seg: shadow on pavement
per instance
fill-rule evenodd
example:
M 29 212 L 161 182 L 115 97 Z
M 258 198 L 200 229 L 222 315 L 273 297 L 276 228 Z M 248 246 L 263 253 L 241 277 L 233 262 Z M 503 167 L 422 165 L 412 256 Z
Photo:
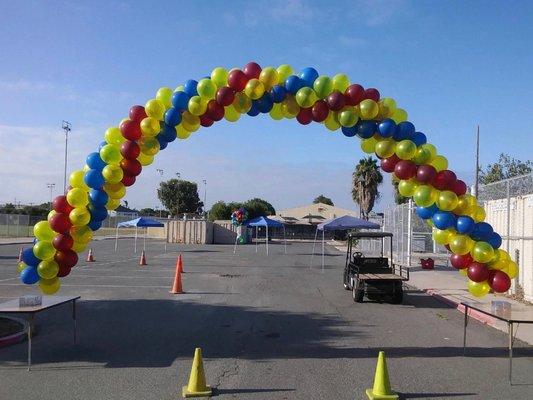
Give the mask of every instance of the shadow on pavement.
M 435 398 L 445 398 L 456 397 L 473 396 L 477 396 L 477 393 L 398 393 L 401 399 L 415 399 L 422 398 L 420 399 Z
M 264 393 L 285 392 L 292 392 L 296 390 L 294 389 L 223 389 L 213 388 L 213 396 L 227 394 L 236 394 L 259 393 Z

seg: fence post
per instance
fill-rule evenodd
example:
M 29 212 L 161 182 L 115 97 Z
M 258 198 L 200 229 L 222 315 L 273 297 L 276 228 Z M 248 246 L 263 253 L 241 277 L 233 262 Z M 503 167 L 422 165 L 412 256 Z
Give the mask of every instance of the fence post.
M 507 237 L 506 244 L 506 250 L 508 254 L 510 250 L 510 220 L 511 222 L 510 213 L 510 184 L 508 179 L 506 182 L 506 194 L 507 200 L 506 209 L 507 215 L 506 213 L 507 221 L 507 226 L 506 233 Z
M 408 200 L 408 204 L 407 211 L 408 209 L 407 224 L 407 266 L 411 266 L 412 241 L 412 200 L 410 199 Z

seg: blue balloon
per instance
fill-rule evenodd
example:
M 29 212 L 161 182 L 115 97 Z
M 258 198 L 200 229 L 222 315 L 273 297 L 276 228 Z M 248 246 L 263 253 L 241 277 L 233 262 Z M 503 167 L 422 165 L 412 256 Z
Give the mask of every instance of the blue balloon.
M 436 228 L 443 230 L 446 229 L 450 228 L 455 226 L 455 219 L 454 215 L 450 212 L 444 211 L 437 211 L 432 217 L 433 222 Z
M 357 133 L 357 128 L 355 124 L 354 126 L 350 127 L 342 127 L 341 130 L 343 134 L 347 137 L 354 137 Z
M 423 219 L 427 219 L 432 218 L 433 215 L 439 210 L 437 206 L 433 204 L 432 206 L 428 207 L 423 207 L 417 206 L 416 208 L 416 212 L 419 217 Z
M 259 99 L 257 101 L 258 108 L 261 113 L 266 113 L 270 112 L 273 107 L 273 101 L 271 95 L 267 92 Z
M 488 243 L 495 249 L 501 247 L 502 243 L 502 239 L 500 235 L 497 233 L 495 232 L 494 231 L 488 240 Z
M 274 85 L 276 86 L 273 86 L 270 92 L 274 103 L 280 103 L 286 98 L 287 92 L 287 91 L 284 86 L 278 85 Z
M 105 180 L 101 172 L 102 171 L 99 171 L 94 169 L 90 169 L 85 173 L 84 177 L 84 181 L 86 185 L 93 189 L 99 189 L 105 184 Z
M 415 132 L 415 127 L 412 123 L 408 121 L 405 121 L 398 124 L 396 129 L 393 135 L 393 138 L 397 141 L 405 140 L 407 139 L 411 139 Z
M 105 142 L 107 141 L 103 141 L 101 142 L 100 143 L 98 149 L 100 150 L 109 143 Z
M 379 134 L 383 137 L 390 137 L 394 135 L 397 126 L 394 120 L 390 119 L 384 119 L 378 126 L 378 130 Z
M 479 222 L 481 223 L 476 223 L 474 228 L 470 236 L 475 240 L 480 241 L 488 241 L 493 233 L 493 229 L 491 225 L 485 222 Z
M 364 139 L 372 137 L 376 131 L 376 122 L 368 120 L 366 121 L 360 121 L 355 125 L 357 129 L 357 135 L 362 138 Z
M 99 221 L 91 220 L 88 225 L 89 227 L 92 231 L 96 231 L 96 230 L 100 229 L 101 225 L 102 225 L 102 221 Z
M 415 132 L 411 138 L 412 141 L 418 146 L 420 146 L 427 143 L 427 139 L 425 134 L 421 132 Z
M 95 206 L 91 204 L 89 204 L 88 209 L 91 215 L 91 221 L 103 221 L 108 215 L 107 209 L 103 206 Z
M 163 141 L 170 142 L 175 141 L 177 137 L 176 135 L 176 131 L 174 127 L 165 124 L 162 129 L 158 135 L 158 137 L 160 137 L 165 140 Z
M 297 76 L 293 75 L 292 75 L 287 78 L 285 82 L 285 86 L 288 92 L 292 94 L 297 94 L 298 90 L 305 86 L 305 84 L 302 79 Z
M 468 235 L 471 234 L 474 229 L 475 226 L 475 222 L 471 217 L 467 216 L 460 216 L 457 218 L 456 225 L 456 229 L 458 233 L 464 234 Z
M 198 82 L 195 80 L 191 80 L 193 79 L 186 81 L 184 85 L 184 92 L 190 96 L 191 97 L 198 95 L 197 90 L 197 86 Z
M 89 196 L 91 203 L 95 205 L 96 206 L 105 206 L 108 201 L 109 197 L 107 193 L 103 190 L 99 190 L 91 189 L 89 192 Z
M 173 107 L 170 107 L 165 113 L 164 118 L 165 124 L 172 126 L 177 126 L 181 121 L 181 110 L 177 108 Z
M 160 150 L 164 150 L 168 145 L 168 142 L 165 141 L 164 138 L 159 135 L 157 135 L 156 138 L 158 141 L 160 146 Z
M 97 152 L 93 152 L 88 155 L 86 159 L 86 164 L 92 169 L 98 170 L 100 171 L 107 165 L 101 158 L 99 153 Z
M 188 103 L 190 99 L 191 96 L 190 96 L 186 93 L 182 91 L 177 91 L 179 92 L 174 92 L 172 96 L 172 101 L 173 107 L 177 108 L 179 110 L 187 110 L 188 108 Z
M 305 67 L 301 72 L 299 76 L 304 82 L 305 86 L 312 87 L 314 82 L 318 77 L 319 75 L 315 68 L 309 67 Z
M 20 278 L 23 283 L 28 285 L 37 283 L 40 279 L 37 271 L 37 268 L 33 266 L 28 266 L 20 273 Z
M 250 110 L 246 113 L 250 116 L 255 116 L 259 115 L 260 112 L 257 100 L 252 100 L 252 104 Z
M 42 261 L 34 255 L 32 246 L 23 250 L 22 254 L 22 258 L 21 258 L 24 263 L 29 266 L 35 266 L 35 267 Z

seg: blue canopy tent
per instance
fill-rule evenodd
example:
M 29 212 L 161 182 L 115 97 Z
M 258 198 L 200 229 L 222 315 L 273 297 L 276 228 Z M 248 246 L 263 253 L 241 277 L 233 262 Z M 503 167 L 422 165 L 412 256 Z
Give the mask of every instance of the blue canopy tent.
M 258 227 L 266 227 L 266 250 L 267 256 L 269 253 L 269 228 L 283 228 L 284 238 L 284 251 L 286 255 L 286 246 L 285 229 L 285 225 L 282 223 L 264 216 L 260 216 L 245 222 L 244 225 L 251 227 L 255 227 L 256 233 L 256 253 L 258 249 Z M 235 254 L 235 247 L 234 252 Z
M 311 265 L 315 251 L 315 247 L 318 231 L 321 230 L 322 232 L 322 271 L 324 268 L 324 249 L 325 245 L 324 234 L 325 231 L 347 230 L 358 229 L 380 229 L 381 227 L 379 224 L 351 216 L 345 214 L 345 216 L 334 218 L 317 225 L 315 236 L 313 244 L 313 248 L 311 260 Z
M 136 254 L 137 247 L 138 228 L 157 227 L 164 227 L 164 224 L 157 220 L 152 219 L 144 217 L 142 217 L 127 221 L 121 222 L 117 224 L 116 230 L 115 253 L 118 248 L 118 233 L 120 227 L 128 227 L 135 228 L 135 238 L 134 251 Z M 145 230 L 143 246 L 143 250 L 145 250 L 146 244 L 146 232 Z

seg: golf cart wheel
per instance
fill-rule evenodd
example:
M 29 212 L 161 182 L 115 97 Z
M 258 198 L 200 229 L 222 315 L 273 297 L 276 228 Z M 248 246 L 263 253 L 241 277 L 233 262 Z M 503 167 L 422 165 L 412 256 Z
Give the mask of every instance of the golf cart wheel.
M 395 290 L 393 295 L 392 302 L 394 304 L 402 304 L 403 300 L 403 286 L 401 282 L 400 282 L 396 285 Z
M 347 274 L 345 272 L 343 275 L 343 286 L 345 290 L 349 290 L 351 289 L 347 282 L 348 282 L 347 278 Z
M 352 297 L 354 301 L 354 302 L 361 303 L 363 302 L 364 294 L 364 289 L 359 287 L 362 285 L 358 282 L 353 286 L 352 291 Z

